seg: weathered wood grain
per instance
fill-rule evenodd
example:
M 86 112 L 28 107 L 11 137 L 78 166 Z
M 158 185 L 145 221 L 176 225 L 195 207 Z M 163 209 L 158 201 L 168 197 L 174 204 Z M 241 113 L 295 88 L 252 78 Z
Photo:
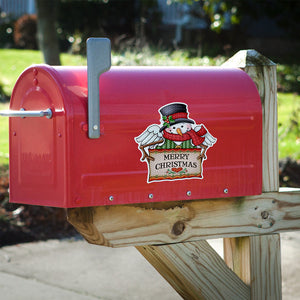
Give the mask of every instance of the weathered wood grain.
M 244 282 L 250 286 L 251 294 L 251 299 L 267 299 L 265 300 L 281 299 L 281 278 L 280 237 L 278 233 L 273 235 L 265 235 L 249 237 L 235 238 L 228 238 L 224 239 L 224 258 L 227 264 Z
M 279 187 L 278 143 L 277 120 L 277 93 L 276 70 L 276 65 L 271 61 L 254 50 L 247 50 L 239 52 L 223 65 L 225 66 L 238 67 L 244 70 L 252 79 L 256 85 L 261 99 L 263 119 L 263 173 L 262 192 L 278 191 Z M 281 299 L 281 289 L 276 285 L 281 283 L 280 256 L 275 256 L 280 251 L 280 243 L 276 244 L 277 248 L 269 252 L 266 250 L 268 245 L 273 242 L 274 236 L 270 235 L 260 239 L 252 237 L 224 239 L 224 258 L 226 262 L 240 277 L 245 282 L 251 282 L 251 299 Z M 273 265 L 279 266 L 274 273 L 269 267 L 271 260 Z M 268 219 L 270 215 L 266 211 L 262 213 L 262 218 Z M 265 292 L 271 289 L 277 291 L 273 293 Z M 265 273 L 260 272 L 262 267 L 265 271 Z M 254 243 L 257 247 L 252 247 Z M 279 234 L 277 237 L 280 242 Z M 260 265 L 255 263 L 259 261 Z
M 265 193 L 261 195 L 238 198 L 214 199 L 180 202 L 151 203 L 140 205 L 130 205 L 103 207 L 79 208 L 68 209 L 68 220 L 90 243 L 114 247 L 161 244 L 165 244 L 225 237 L 238 237 L 265 234 L 278 233 L 288 231 L 300 230 L 300 191 L 293 192 Z
M 281 272 L 281 261 L 280 240 L 280 236 L 277 234 L 264 236 L 266 235 L 251 237 L 250 240 L 250 262 L 251 290 L 251 299 L 264 299 L 266 300 L 281 299 L 282 295 Z
M 197 242 L 183 243 L 159 246 L 141 246 L 137 248 L 141 253 L 156 269 L 176 290 L 184 299 L 192 300 L 195 299 L 212 299 L 216 300 L 221 299 L 250 299 L 250 288 L 240 280 L 237 275 L 228 268 L 223 260 L 206 241 L 199 241 Z
M 250 261 L 250 237 L 239 237 L 237 238 L 224 238 L 224 259 L 229 268 L 236 273 L 243 282 L 250 286 L 251 282 Z

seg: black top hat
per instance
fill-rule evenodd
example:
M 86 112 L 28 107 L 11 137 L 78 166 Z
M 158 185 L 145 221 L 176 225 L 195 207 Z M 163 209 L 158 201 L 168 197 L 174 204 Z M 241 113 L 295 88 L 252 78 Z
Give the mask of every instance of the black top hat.
M 171 126 L 175 124 L 185 122 L 194 124 L 196 122 L 192 121 L 194 120 L 188 119 L 188 116 L 187 105 L 183 103 L 171 103 L 160 108 L 159 112 L 161 113 L 163 120 L 163 125 L 160 129 L 160 131 L 162 131 L 166 128 Z

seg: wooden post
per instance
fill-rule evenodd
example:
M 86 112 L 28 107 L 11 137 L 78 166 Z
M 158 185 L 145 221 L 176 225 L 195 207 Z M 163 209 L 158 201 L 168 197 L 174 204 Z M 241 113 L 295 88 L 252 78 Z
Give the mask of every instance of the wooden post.
M 230 238 L 224 238 L 224 258 L 229 267 L 236 272 L 243 281 L 251 286 L 251 299 L 281 299 L 281 269 L 280 246 L 280 236 L 278 234 L 258 237 Z M 271 61 L 254 50 L 244 50 L 239 52 L 225 63 L 223 67 L 238 67 L 244 70 L 250 76 L 257 86 L 261 98 L 263 117 L 263 173 L 262 192 L 275 192 L 279 190 L 278 142 L 277 123 L 277 96 L 276 65 Z M 272 250 L 268 247 L 271 245 L 274 247 Z M 263 218 L 270 217 L 266 214 Z

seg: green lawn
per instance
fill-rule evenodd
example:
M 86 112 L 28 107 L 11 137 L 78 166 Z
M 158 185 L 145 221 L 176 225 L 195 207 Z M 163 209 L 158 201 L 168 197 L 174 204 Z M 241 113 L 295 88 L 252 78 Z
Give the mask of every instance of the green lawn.
M 2 117 L 0 117 L 0 166 L 3 165 L 8 165 L 8 151 L 9 147 L 8 134 L 8 118 Z M 8 104 L 6 104 L 0 103 L 0 110 L 3 110 L 8 108 Z
M 300 159 L 300 96 L 295 94 L 278 93 L 278 113 L 279 153 L 279 157 L 284 158 L 289 156 L 295 159 Z M 186 51 L 174 51 L 173 53 L 165 52 L 155 52 L 145 48 L 143 52 L 136 53 L 128 51 L 122 54 L 112 53 L 112 65 L 207 65 L 220 65 L 225 61 L 225 57 L 219 57 L 215 59 L 207 57 L 197 58 L 199 57 L 190 58 Z M 24 69 L 33 64 L 42 63 L 42 56 L 39 51 L 4 49 L 0 49 L 0 85 L 2 85 L 6 94 L 10 95 L 13 87 L 18 77 Z M 0 117 L 0 165 L 8 163 L 8 119 Z M 86 59 L 78 55 L 61 54 L 61 60 L 63 65 L 86 65 Z M 7 109 L 7 104 L 0 104 L 0 109 Z
M 289 156 L 295 159 L 300 159 L 300 96 L 295 94 L 286 94 L 278 93 L 278 125 L 279 147 L 279 157 L 282 158 Z

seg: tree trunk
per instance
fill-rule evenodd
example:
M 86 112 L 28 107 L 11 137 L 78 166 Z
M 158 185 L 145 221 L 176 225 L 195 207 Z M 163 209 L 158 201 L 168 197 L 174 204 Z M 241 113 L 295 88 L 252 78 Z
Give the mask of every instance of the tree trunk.
M 43 52 L 44 60 L 45 63 L 51 65 L 60 65 L 58 38 L 56 28 L 56 19 L 57 7 L 58 1 L 56 0 L 48 1 L 50 0 L 35 0 L 36 7 L 38 20 L 38 41 L 40 50 Z

